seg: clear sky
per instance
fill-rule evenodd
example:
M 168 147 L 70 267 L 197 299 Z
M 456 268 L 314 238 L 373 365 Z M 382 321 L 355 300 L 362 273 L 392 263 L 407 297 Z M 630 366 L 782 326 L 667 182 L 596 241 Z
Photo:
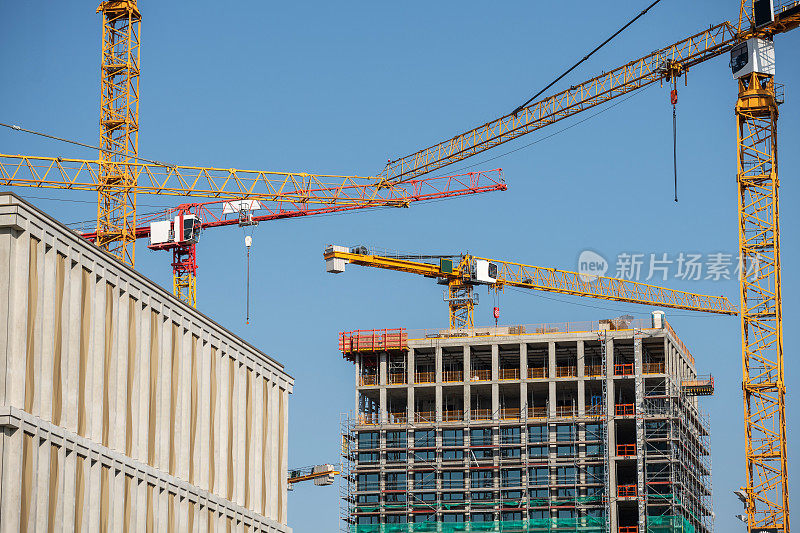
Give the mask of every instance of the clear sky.
M 410 252 L 475 254 L 574 270 L 580 252 L 589 248 L 606 258 L 614 271 L 619 253 L 644 254 L 646 271 L 650 255 L 735 254 L 737 243 L 734 106 L 737 90 L 724 56 L 693 69 L 679 87 L 678 131 L 680 203 L 672 202 L 672 129 L 668 87 L 652 87 L 586 121 L 568 120 L 453 167 L 504 168 L 509 191 L 392 210 L 267 223 L 254 230 L 252 324 L 244 325 L 244 250 L 242 229 L 230 228 L 205 232 L 199 246 L 199 309 L 281 361 L 297 381 L 290 408 L 290 464 L 297 466 L 339 460 L 338 414 L 354 408 L 353 369 L 337 352 L 338 331 L 374 327 L 444 327 L 447 317 L 440 286 L 424 278 L 352 267 L 338 277 L 325 273 L 322 254 L 325 244 L 365 244 Z M 379 171 L 387 158 L 401 156 L 511 111 L 649 3 L 641 0 L 610 2 L 262 2 L 142 2 L 140 155 L 161 161 L 237 168 L 369 174 Z M 4 2 L 0 2 L 0 121 L 96 144 L 98 138 L 100 17 L 93 2 Z M 740 505 L 732 493 L 744 481 L 739 322 L 734 318 L 667 311 L 668 319 L 696 357 L 699 371 L 715 374 L 717 395 L 702 402 L 712 417 L 714 497 L 717 531 L 737 531 Z M 797 363 L 799 295 L 798 192 L 800 125 L 800 31 L 777 39 L 777 79 L 787 86 L 780 122 L 783 278 L 790 473 L 799 474 L 796 396 L 800 367 Z M 557 86 L 562 89 L 736 15 L 738 6 L 733 0 L 666 0 Z M 600 319 L 627 313 L 646 318 L 651 308 L 508 291 L 501 296 L 501 323 L 512 324 Z M 298 533 L 338 530 L 337 488 L 306 485 L 290 494 L 289 521 Z M 96 212 L 91 193 L 15 190 L 66 223 L 93 219 Z M 89 151 L 1 129 L 0 152 L 94 158 Z M 672 269 L 665 285 L 726 296 L 738 302 L 736 280 L 681 280 Z M 136 267 L 165 286 L 171 286 L 168 254 L 152 252 L 140 245 Z M 163 197 L 140 197 L 141 213 L 177 203 Z M 482 293 L 476 322 L 491 323 L 492 298 Z M 795 508 L 800 504 L 797 481 L 791 491 Z

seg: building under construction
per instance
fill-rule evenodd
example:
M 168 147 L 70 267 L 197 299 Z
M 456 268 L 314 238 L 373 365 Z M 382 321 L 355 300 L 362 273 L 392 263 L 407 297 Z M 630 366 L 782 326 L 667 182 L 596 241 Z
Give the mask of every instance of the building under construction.
M 287 533 L 287 415 L 293 381 L 282 365 L 66 227 L 12 194 L 0 194 L 0 320 L 0 467 L 0 531 L 255 531 Z
M 345 529 L 353 533 L 424 531 L 467 531 L 696 532 L 712 532 L 709 430 L 707 418 L 698 407 L 698 397 L 713 393 L 713 379 L 697 375 L 694 359 L 659 311 L 649 320 L 634 320 L 629 317 L 593 322 L 476 329 L 455 333 L 451 330 L 411 333 L 401 330 L 356 331 L 340 334 L 340 350 L 356 369 L 356 414 L 343 424 L 343 517 Z

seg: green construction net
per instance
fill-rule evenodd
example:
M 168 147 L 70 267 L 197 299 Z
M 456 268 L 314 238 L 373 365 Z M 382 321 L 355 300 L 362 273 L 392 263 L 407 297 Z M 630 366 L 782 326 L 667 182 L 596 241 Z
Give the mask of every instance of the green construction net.
M 580 518 L 544 519 L 533 519 L 517 521 L 474 522 L 448 523 L 430 521 L 417 523 L 397 524 L 351 525 L 349 533 L 435 533 L 474 532 L 486 532 L 567 533 L 571 532 L 586 533 L 605 533 L 605 518 L 583 517 Z
M 686 518 L 678 516 L 651 516 L 647 518 L 647 533 L 696 533 L 696 529 Z
M 606 531 L 604 518 L 583 517 L 579 518 L 545 519 L 534 519 L 515 521 L 445 523 L 432 521 L 416 523 L 355 525 L 350 525 L 350 533 L 433 533 L 482 532 L 559 533 L 602 533 Z M 695 527 L 683 517 L 675 516 L 652 516 L 647 518 L 647 533 L 696 533 Z

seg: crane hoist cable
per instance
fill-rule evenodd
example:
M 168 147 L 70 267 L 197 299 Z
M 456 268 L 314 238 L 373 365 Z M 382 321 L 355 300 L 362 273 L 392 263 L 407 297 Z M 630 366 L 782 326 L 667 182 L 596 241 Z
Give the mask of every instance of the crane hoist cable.
M 252 235 L 245 235 L 244 241 L 246 249 L 246 324 L 249 325 L 250 311 L 250 249 L 252 245 Z
M 678 95 L 676 82 L 673 76 L 673 87 L 670 94 L 670 100 L 672 105 L 673 131 L 673 156 L 674 178 L 674 201 L 678 203 L 677 190 L 677 133 L 676 110 L 676 105 L 678 101 Z
M 615 38 L 645 14 L 662 0 L 654 0 L 650 5 L 643 10 L 599 45 L 555 79 L 537 93 L 515 109 L 511 114 L 516 115 L 521 110 L 538 97 L 588 59 L 594 54 Z

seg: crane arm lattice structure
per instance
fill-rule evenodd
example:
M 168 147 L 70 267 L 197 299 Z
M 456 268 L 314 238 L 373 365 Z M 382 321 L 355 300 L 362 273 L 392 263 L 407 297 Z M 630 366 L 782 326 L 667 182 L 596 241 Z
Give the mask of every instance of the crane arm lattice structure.
M 710 296 L 671 289 L 622 279 L 599 276 L 588 277 L 579 273 L 500 260 L 483 258 L 466 254 L 459 256 L 441 256 L 438 263 L 414 260 L 407 256 L 394 256 L 374 254 L 364 247 L 349 248 L 342 246 L 331 245 L 326 248 L 324 255 L 328 271 L 335 273 L 343 272 L 347 263 L 415 274 L 436 279 L 441 283 L 448 285 L 448 292 L 444 299 L 449 303 L 450 329 L 474 329 L 473 309 L 477 299 L 473 293 L 475 286 L 486 285 L 491 289 L 501 290 L 506 286 L 630 303 L 653 305 L 672 308 L 731 315 L 738 314 L 735 307 L 725 296 Z
M 380 174 L 381 178 L 389 182 L 417 177 L 470 157 L 636 90 L 684 74 L 689 68 L 728 52 L 745 37 L 737 29 L 739 24 L 724 21 L 600 75 L 529 104 L 515 113 L 511 113 L 408 155 L 390 161 Z M 780 7 L 773 22 L 760 30 L 771 37 L 800 27 L 800 1 L 794 0 Z
M 324 188 L 313 190 L 307 188 L 298 193 L 298 182 L 289 183 L 284 194 L 266 195 L 260 200 L 233 201 L 227 200 L 185 204 L 141 217 L 135 232 L 135 239 L 151 237 L 151 222 L 179 220 L 178 225 L 183 226 L 183 219 L 192 216 L 199 220 L 199 226 L 190 228 L 187 233 L 172 227 L 172 235 L 178 237 L 168 241 L 149 245 L 152 249 L 173 251 L 173 292 L 180 299 L 196 308 L 197 302 L 196 290 L 197 272 L 196 246 L 199 236 L 195 231 L 234 225 L 249 226 L 268 221 L 344 212 L 361 209 L 391 207 L 406 207 L 415 202 L 435 200 L 496 191 L 505 191 L 507 187 L 504 181 L 501 168 L 449 176 L 426 177 L 383 188 L 375 188 L 370 185 L 358 184 L 349 186 L 339 185 L 338 190 Z M 84 232 L 83 237 L 92 241 L 97 241 L 97 232 Z

